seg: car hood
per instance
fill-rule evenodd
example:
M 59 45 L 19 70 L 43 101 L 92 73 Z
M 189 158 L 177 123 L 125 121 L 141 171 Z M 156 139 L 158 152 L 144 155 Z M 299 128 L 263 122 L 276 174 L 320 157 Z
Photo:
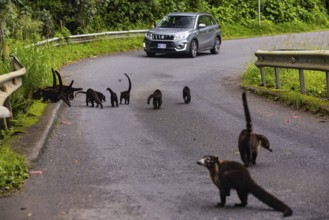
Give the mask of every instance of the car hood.
M 148 31 L 154 34 L 167 35 L 173 35 L 179 33 L 185 32 L 189 32 L 193 30 L 192 28 L 155 28 Z

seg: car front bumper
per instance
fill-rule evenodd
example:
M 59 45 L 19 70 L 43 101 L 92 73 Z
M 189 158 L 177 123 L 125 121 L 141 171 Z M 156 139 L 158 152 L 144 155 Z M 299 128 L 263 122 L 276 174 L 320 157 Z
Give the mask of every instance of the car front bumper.
M 188 53 L 189 51 L 189 44 L 186 40 L 176 41 L 162 41 L 150 40 L 146 38 L 145 37 L 143 45 L 144 49 L 145 52 L 158 53 Z

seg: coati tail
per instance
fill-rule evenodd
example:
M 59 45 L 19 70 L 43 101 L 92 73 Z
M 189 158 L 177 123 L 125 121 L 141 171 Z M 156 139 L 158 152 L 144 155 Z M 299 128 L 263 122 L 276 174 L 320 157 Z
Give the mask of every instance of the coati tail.
M 78 91 L 77 93 L 76 91 L 75 98 L 77 94 L 81 93 L 82 94 L 86 94 L 86 92 L 84 91 Z
M 245 115 L 246 121 L 246 127 L 249 133 L 253 132 L 252 131 L 252 123 L 249 109 L 247 99 L 246 94 L 244 91 L 242 94 L 242 98 Z
M 55 72 L 55 71 L 52 67 L 51 71 L 52 69 L 53 81 L 53 87 L 56 87 L 57 83 Z
M 290 216 L 293 214 L 293 210 L 280 200 L 265 190 L 260 186 L 255 183 L 250 183 L 252 184 L 250 187 L 250 193 L 252 194 L 261 201 L 267 205 L 275 209 L 275 210 L 283 212 L 283 214 L 285 217 Z
M 59 96 L 62 92 L 63 87 L 62 80 L 60 75 L 56 70 L 55 72 L 58 78 L 59 82 L 59 87 L 58 94 Z
M 125 73 L 124 73 L 128 79 L 129 84 L 128 89 L 127 91 L 130 92 L 131 90 L 131 81 L 129 76 Z
M 149 104 L 150 100 L 153 98 L 153 94 L 149 96 L 147 100 L 147 104 Z

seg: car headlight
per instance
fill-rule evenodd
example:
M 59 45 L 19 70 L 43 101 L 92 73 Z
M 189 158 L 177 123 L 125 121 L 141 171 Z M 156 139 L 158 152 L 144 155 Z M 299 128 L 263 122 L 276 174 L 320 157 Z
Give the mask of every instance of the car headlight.
M 185 39 L 189 36 L 188 35 L 184 33 L 182 34 L 177 34 L 174 36 L 174 40 L 178 40 Z
M 153 34 L 149 32 L 148 31 L 145 35 L 145 37 L 149 39 L 153 39 Z

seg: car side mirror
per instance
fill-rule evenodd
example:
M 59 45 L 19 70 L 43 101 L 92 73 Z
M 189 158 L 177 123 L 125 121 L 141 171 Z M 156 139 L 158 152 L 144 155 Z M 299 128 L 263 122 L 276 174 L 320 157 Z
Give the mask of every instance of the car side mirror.
M 205 28 L 206 26 L 206 24 L 202 23 L 201 22 L 198 26 L 198 28 Z

